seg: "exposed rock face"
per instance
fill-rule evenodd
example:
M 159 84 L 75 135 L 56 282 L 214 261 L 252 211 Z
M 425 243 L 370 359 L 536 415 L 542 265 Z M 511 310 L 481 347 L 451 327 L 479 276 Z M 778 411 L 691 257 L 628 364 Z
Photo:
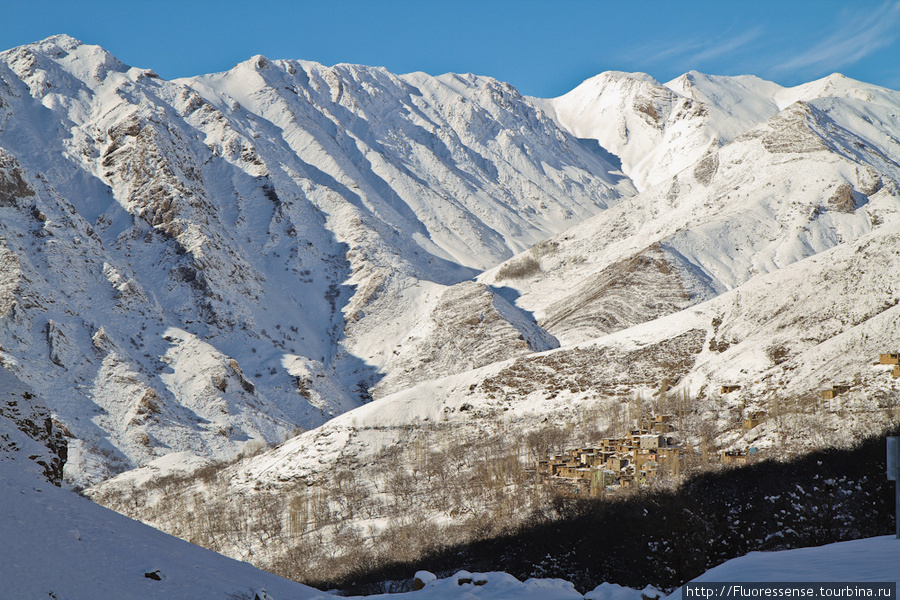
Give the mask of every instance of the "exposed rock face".
M 34 196 L 34 192 L 23 178 L 21 171 L 12 157 L 3 153 L 0 157 L 0 206 L 9 205 L 14 206 L 22 199 Z
M 834 194 L 828 201 L 828 206 L 840 212 L 851 213 L 856 209 L 858 205 L 852 186 L 848 183 L 839 185 Z
M 40 472 L 46 480 L 59 487 L 63 478 L 63 471 L 67 456 L 67 441 L 61 428 L 54 423 L 49 411 L 33 392 L 19 382 L 5 369 L 0 368 L 0 460 L 32 461 L 40 468 Z
M 577 331 L 580 338 L 589 339 L 613 332 L 678 311 L 696 302 L 692 297 L 676 266 L 657 244 L 640 253 L 612 264 L 576 287 L 564 298 L 547 306 L 539 323 L 550 331 L 556 330 Z
M 427 321 L 423 319 L 418 329 L 414 331 L 393 350 L 398 367 L 374 388 L 373 395 L 382 396 L 422 381 L 458 373 L 517 356 L 551 349 L 559 346 L 555 338 L 539 327 L 524 314 L 487 286 L 474 282 L 464 282 L 444 289 L 434 301 Z
M 767 151 L 774 153 L 789 153 L 794 154 L 827 151 L 828 147 L 822 139 L 809 125 L 814 116 L 809 106 L 804 103 L 799 102 L 780 113 L 779 117 L 771 121 L 769 129 L 762 136 L 762 144 Z

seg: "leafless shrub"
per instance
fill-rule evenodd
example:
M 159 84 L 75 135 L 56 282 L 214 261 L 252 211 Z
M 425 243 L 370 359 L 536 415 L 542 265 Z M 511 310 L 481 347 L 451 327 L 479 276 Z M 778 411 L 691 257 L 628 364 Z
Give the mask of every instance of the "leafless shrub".
M 531 254 L 527 254 L 511 260 L 501 266 L 497 273 L 498 279 L 521 279 L 532 276 L 541 272 L 540 261 Z
M 552 240 L 544 240 L 531 246 L 530 251 L 533 256 L 537 258 L 555 253 L 558 249 L 559 243 Z

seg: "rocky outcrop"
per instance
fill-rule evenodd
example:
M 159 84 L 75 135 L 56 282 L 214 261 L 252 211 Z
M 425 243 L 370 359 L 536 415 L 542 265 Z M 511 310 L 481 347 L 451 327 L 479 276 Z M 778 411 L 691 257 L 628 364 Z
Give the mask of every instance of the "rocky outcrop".
M 64 430 L 55 423 L 49 411 L 42 401 L 30 390 L 17 381 L 8 371 L 0 367 L 0 460 L 9 459 L 20 461 L 29 460 L 40 468 L 40 472 L 46 480 L 59 487 L 63 478 L 63 470 L 67 457 L 68 448 Z

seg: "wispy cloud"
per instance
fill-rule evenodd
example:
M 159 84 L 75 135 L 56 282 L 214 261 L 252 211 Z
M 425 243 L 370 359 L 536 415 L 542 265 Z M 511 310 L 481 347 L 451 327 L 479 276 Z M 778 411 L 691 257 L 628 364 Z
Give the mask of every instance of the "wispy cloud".
M 805 71 L 831 71 L 856 63 L 876 51 L 892 44 L 900 34 L 900 1 L 893 1 L 882 4 L 875 9 L 855 7 L 844 12 L 843 16 L 835 31 L 828 33 L 811 47 L 788 60 L 772 68 L 772 72 Z
M 764 30 L 762 26 L 757 26 L 739 35 L 713 41 L 712 43 L 706 44 L 692 53 L 688 53 L 684 56 L 684 60 L 695 65 L 702 65 L 710 61 L 720 59 L 740 50 L 753 42 L 762 36 Z
M 644 69 L 654 74 L 681 72 L 692 69 L 705 70 L 719 74 L 751 73 L 789 83 L 806 80 L 840 70 L 859 71 L 872 76 L 875 68 L 881 73 L 894 62 L 882 66 L 884 50 L 898 44 L 900 40 L 900 0 L 880 0 L 876 2 L 847 3 L 846 7 L 831 11 L 832 3 L 825 4 L 820 10 L 832 12 L 817 20 L 817 25 L 800 29 L 787 27 L 772 14 L 763 14 L 758 11 L 746 11 L 735 17 L 729 27 L 715 30 L 720 21 L 698 22 L 698 27 L 662 41 L 658 40 L 628 49 L 620 53 L 619 60 L 630 68 Z M 812 11 L 817 3 L 813 0 L 805 4 Z M 870 61 L 880 50 L 879 61 Z
M 735 34 L 723 33 L 717 36 L 709 38 L 704 37 L 681 41 L 677 43 L 656 43 L 636 48 L 625 58 L 638 64 L 656 65 L 666 64 L 677 69 L 699 69 L 732 56 L 736 56 L 764 35 L 765 29 L 761 26 L 756 26 Z

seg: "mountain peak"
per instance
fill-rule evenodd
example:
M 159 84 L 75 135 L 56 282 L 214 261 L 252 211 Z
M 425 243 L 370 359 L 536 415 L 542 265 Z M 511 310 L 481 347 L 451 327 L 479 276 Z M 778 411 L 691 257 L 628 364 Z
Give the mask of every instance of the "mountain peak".
M 271 65 L 271 61 L 263 55 L 259 54 L 253 56 L 246 62 L 252 66 L 257 69 L 266 69 Z
M 648 74 L 640 72 L 606 71 L 585 80 L 565 96 L 579 91 L 583 93 L 588 90 L 599 89 L 615 84 L 623 85 L 632 84 L 649 84 L 657 87 L 660 83 L 654 78 Z
M 840 98 L 858 100 L 870 102 L 878 98 L 896 98 L 897 92 L 878 86 L 859 81 L 839 73 L 832 73 L 826 77 L 790 88 L 786 88 L 776 96 L 776 100 L 781 107 L 785 107 L 798 100 L 809 101 L 825 98 Z M 893 103 L 894 99 L 887 102 Z
M 40 47 L 57 47 L 67 51 L 71 51 L 81 46 L 86 45 L 81 41 L 67 34 L 56 34 L 33 44 Z
M 39 71 L 60 75 L 59 69 L 84 81 L 90 78 L 96 81 L 102 81 L 111 72 L 125 72 L 129 67 L 101 46 L 88 44 L 66 34 L 57 34 L 40 41 L 10 49 L 0 55 L 6 57 L 12 65 L 18 62 L 21 71 L 20 76 Z

